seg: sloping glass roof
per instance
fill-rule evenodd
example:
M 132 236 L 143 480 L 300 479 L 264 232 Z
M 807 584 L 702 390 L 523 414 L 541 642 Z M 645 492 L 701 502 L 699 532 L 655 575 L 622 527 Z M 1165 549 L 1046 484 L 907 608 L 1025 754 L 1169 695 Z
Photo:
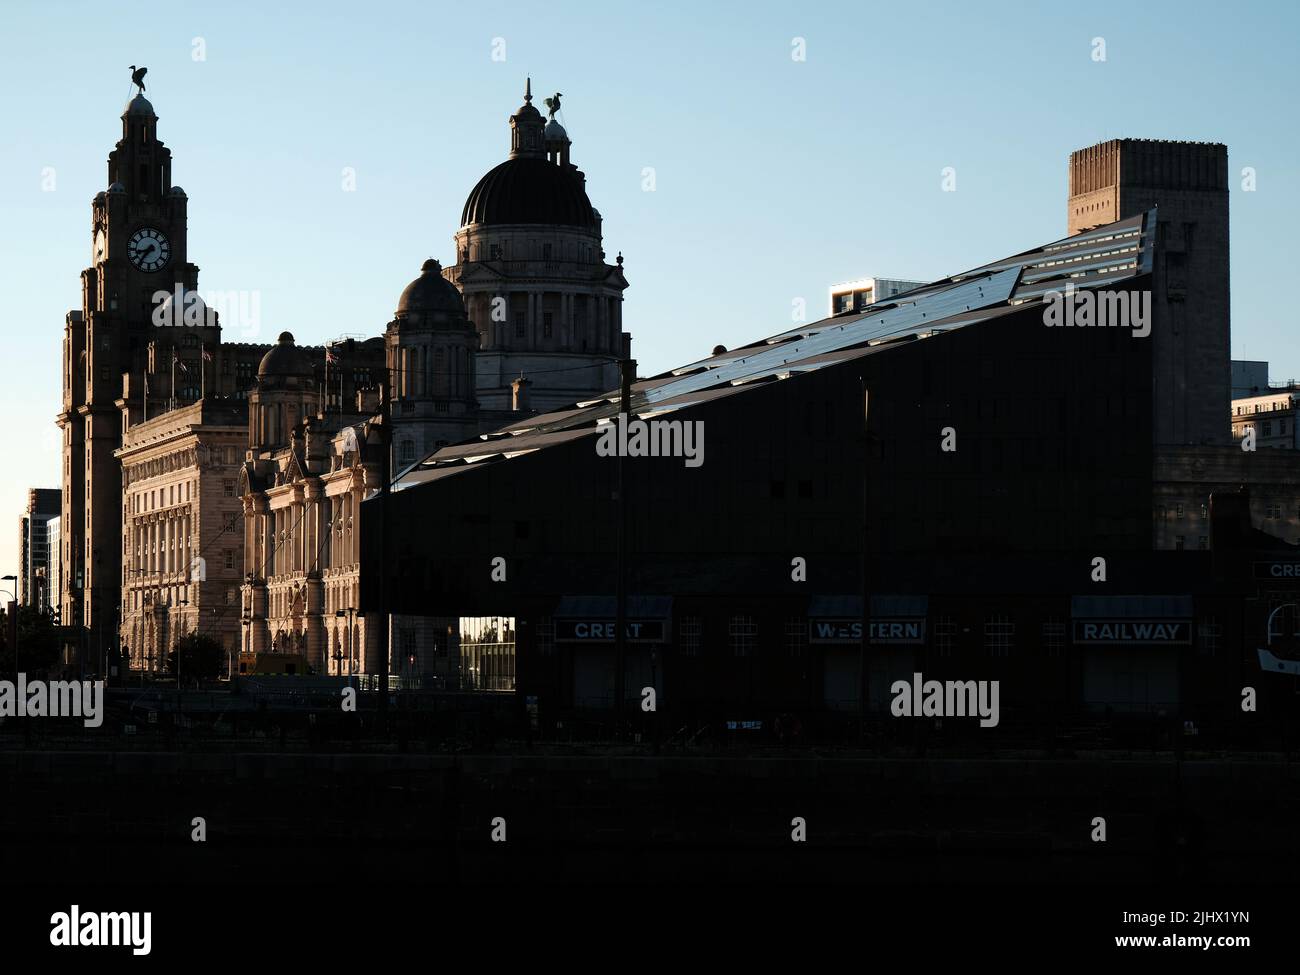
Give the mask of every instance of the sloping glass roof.
M 896 340 L 920 339 L 1001 316 L 1068 286 L 1087 288 L 1129 279 L 1151 271 L 1155 209 L 988 264 L 874 303 L 860 312 L 832 317 L 782 332 L 737 349 L 702 359 L 634 383 L 630 407 L 636 416 L 659 415 L 742 390 L 747 384 L 775 381 L 840 362 L 849 357 L 887 351 Z M 597 433 L 601 424 L 619 413 L 618 389 L 574 407 L 519 421 L 494 432 L 443 448 L 406 471 L 393 486 L 397 489 L 414 486 L 485 461 L 496 461 Z

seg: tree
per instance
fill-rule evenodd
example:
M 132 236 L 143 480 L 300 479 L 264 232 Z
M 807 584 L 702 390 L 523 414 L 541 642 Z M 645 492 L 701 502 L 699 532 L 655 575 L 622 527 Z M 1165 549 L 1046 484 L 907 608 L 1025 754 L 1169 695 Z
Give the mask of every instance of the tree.
M 16 664 L 24 673 L 36 675 L 45 673 L 58 662 L 62 642 L 61 628 L 56 625 L 50 615 L 30 606 L 18 606 L 17 623 L 18 650 Z M 4 641 L 3 649 L 0 653 L 0 673 L 13 674 L 15 667 L 14 648 L 8 645 L 7 609 L 4 624 L 0 629 L 0 641 Z
M 212 637 L 194 631 L 178 640 L 168 657 L 168 669 L 171 674 L 176 675 L 179 656 L 180 676 L 184 679 L 213 679 L 223 673 L 227 662 L 227 654 L 220 642 Z

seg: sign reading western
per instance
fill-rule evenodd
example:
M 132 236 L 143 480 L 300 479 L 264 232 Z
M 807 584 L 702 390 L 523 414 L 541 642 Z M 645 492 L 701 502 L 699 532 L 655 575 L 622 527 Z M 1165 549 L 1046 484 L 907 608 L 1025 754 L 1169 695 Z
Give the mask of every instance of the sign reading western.
M 1260 561 L 1254 563 L 1254 576 L 1258 579 L 1285 579 L 1300 582 L 1300 561 L 1290 560 L 1282 560 L 1280 561 Z
M 917 618 L 873 619 L 869 623 L 869 642 L 881 644 L 923 644 L 925 634 L 925 620 Z M 809 621 L 809 643 L 833 644 L 861 642 L 861 620 L 837 619 L 814 619 Z
M 616 622 L 611 619 L 557 619 L 555 623 L 555 641 L 592 643 L 599 642 L 615 642 L 617 630 Z M 664 620 L 627 620 L 626 625 L 625 638 L 630 642 L 664 642 Z
M 1191 628 L 1189 620 L 1157 619 L 1126 619 L 1075 619 L 1073 625 L 1073 638 L 1075 643 L 1096 644 L 1120 644 L 1143 643 L 1170 644 L 1191 644 Z

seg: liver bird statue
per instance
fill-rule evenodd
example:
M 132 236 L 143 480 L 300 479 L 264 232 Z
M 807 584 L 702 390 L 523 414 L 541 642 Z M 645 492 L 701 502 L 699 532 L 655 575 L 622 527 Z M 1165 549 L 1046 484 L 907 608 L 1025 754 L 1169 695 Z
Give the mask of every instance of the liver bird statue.
M 562 94 L 557 92 L 554 96 L 543 100 L 548 109 L 550 119 L 554 119 L 556 114 L 561 108 L 560 102 Z
M 134 64 L 128 67 L 132 72 L 132 81 L 139 89 L 142 94 L 145 90 L 144 78 L 147 72 L 147 67 L 141 67 L 137 68 Z

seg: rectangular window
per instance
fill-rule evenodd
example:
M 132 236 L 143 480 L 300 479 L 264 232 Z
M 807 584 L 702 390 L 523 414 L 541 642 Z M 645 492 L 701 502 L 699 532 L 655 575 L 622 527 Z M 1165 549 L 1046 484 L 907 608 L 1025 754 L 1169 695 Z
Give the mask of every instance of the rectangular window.
M 754 648 L 756 633 L 756 624 L 751 616 L 743 615 L 732 615 L 729 621 L 729 640 L 733 656 L 740 657 L 750 656 Z
M 234 553 L 231 549 L 224 553 L 225 570 L 234 570 Z
M 223 496 L 229 498 L 234 497 L 234 492 L 235 484 L 233 479 L 227 479 L 223 481 Z
M 697 616 L 685 616 L 680 618 L 679 627 L 679 648 L 682 655 L 693 657 L 699 655 L 701 644 L 701 619 Z
M 1175 550 L 1184 550 L 1185 546 L 1185 538 L 1181 535 L 1175 535 Z
M 538 651 L 541 655 L 548 656 L 553 654 L 555 642 L 554 638 L 555 628 L 552 618 L 544 617 L 539 622 L 537 629 L 537 643 Z
M 544 337 L 551 338 L 553 333 L 553 313 L 549 312 L 544 312 L 543 315 Z
M 1042 624 L 1042 639 L 1049 656 L 1055 657 L 1060 656 L 1064 648 L 1066 633 L 1066 624 L 1058 618 L 1054 617 L 1049 619 Z
M 1223 628 L 1214 617 L 1210 617 L 1197 626 L 1197 642 L 1199 651 L 1203 654 L 1210 656 L 1216 655 L 1221 643 Z
M 941 615 L 936 618 L 934 633 L 935 648 L 939 655 L 946 657 L 952 655 L 954 642 L 955 626 L 950 616 Z
M 516 312 L 515 319 L 515 336 L 518 338 L 524 338 L 526 335 L 526 313 L 522 312 Z
M 787 653 L 791 656 L 802 656 L 806 652 L 808 637 L 808 626 L 805 617 L 791 616 L 786 618 L 785 629 L 785 638 Z
M 986 652 L 991 656 L 1004 657 L 1009 656 L 1012 647 L 1015 630 L 1015 625 L 1006 614 L 994 614 L 987 617 L 985 621 L 985 644 Z

